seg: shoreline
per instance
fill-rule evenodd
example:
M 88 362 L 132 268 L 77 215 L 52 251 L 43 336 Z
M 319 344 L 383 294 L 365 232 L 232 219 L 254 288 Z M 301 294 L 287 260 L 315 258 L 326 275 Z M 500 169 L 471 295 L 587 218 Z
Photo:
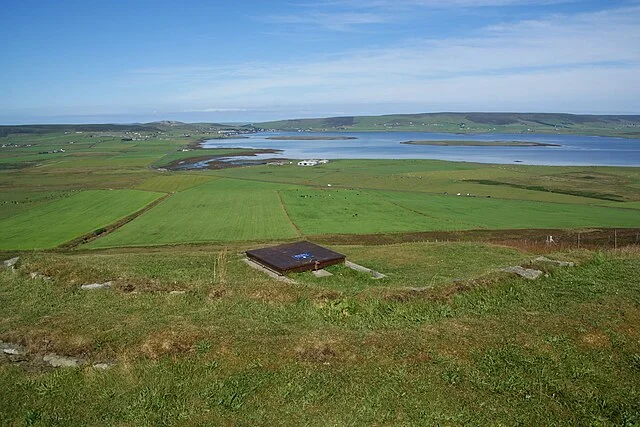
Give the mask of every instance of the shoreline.
M 284 150 L 272 149 L 238 149 L 239 151 L 229 154 L 214 154 L 190 157 L 185 159 L 174 160 L 162 168 L 173 171 L 180 170 L 190 170 L 213 169 L 218 169 L 243 166 L 245 164 L 237 164 L 230 160 L 222 160 L 225 159 L 232 159 L 235 157 L 255 157 L 262 154 L 278 154 Z M 256 160 L 254 161 L 246 161 L 247 165 L 252 164 L 257 164 L 266 163 L 275 159 Z M 193 167 L 198 164 L 202 164 L 202 167 Z M 204 150 L 216 150 L 212 149 L 201 148 Z M 278 158 L 276 160 L 286 160 Z

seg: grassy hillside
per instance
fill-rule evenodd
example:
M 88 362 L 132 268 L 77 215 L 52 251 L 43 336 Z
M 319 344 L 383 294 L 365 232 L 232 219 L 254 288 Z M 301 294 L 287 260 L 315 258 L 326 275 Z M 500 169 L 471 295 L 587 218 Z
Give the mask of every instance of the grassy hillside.
M 16 273 L 0 270 L 0 293 L 9 309 L 0 313 L 0 339 L 25 346 L 23 361 L 0 363 L 0 414 L 5 425 L 340 425 L 359 424 L 410 425 L 462 424 L 481 425 L 634 425 L 640 421 L 640 349 L 639 340 L 640 258 L 637 250 L 594 253 L 585 251 L 546 255 L 581 262 L 579 267 L 548 270 L 548 276 L 532 282 L 491 271 L 495 267 L 525 262 L 535 254 L 490 245 L 423 243 L 406 245 L 333 247 L 359 263 L 374 266 L 389 275 L 380 281 L 341 267 L 331 267 L 334 277 L 320 280 L 309 273 L 295 274 L 296 285 L 271 280 L 242 263 L 235 252 L 222 249 L 90 254 L 34 254 L 24 257 Z M 54 369 L 41 364 L 42 356 L 51 353 L 76 357 L 85 362 L 81 367 Z M 79 284 L 114 280 L 112 290 L 80 291 Z M 29 277 L 34 270 L 52 277 L 50 282 Z M 106 363 L 107 370 L 92 367 L 96 363 Z
M 418 131 L 460 133 L 479 133 L 486 132 L 509 133 L 555 133 L 629 137 L 640 138 L 640 116 L 550 114 L 552 113 L 427 113 L 423 114 L 406 114 L 375 116 L 352 116 L 310 119 L 285 120 L 253 124 L 256 127 L 266 129 L 291 130 L 326 131 Z

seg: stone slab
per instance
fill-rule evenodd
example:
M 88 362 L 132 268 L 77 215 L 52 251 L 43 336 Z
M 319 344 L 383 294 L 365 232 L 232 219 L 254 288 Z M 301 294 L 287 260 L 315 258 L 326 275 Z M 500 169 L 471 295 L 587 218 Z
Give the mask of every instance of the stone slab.
M 373 279 L 380 279 L 385 277 L 387 276 L 383 274 L 376 271 L 360 265 L 354 263 L 350 261 L 345 261 L 345 266 L 352 269 L 356 271 L 367 273 L 371 275 Z
M 541 276 L 543 272 L 539 270 L 531 269 L 524 268 L 520 266 L 515 266 L 511 267 L 502 268 L 501 270 L 509 273 L 516 274 L 527 279 L 532 280 L 536 279 Z
M 243 258 L 243 262 L 244 262 L 252 268 L 262 272 L 263 273 L 276 280 L 281 281 L 286 283 L 295 284 L 296 282 L 286 277 L 266 268 L 259 264 L 247 258 Z
M 72 357 L 62 356 L 54 354 L 49 354 L 43 357 L 43 361 L 54 367 L 77 367 L 83 363 L 80 359 Z
M 7 260 L 3 261 L 3 266 L 7 268 L 14 268 L 15 264 L 19 261 L 20 257 L 14 257 Z
M 85 290 L 89 290 L 106 289 L 111 287 L 113 282 L 109 281 L 108 282 L 87 284 L 81 285 L 81 289 Z
M 546 256 L 542 256 L 535 258 L 534 261 L 539 262 L 547 263 L 555 265 L 559 267 L 571 267 L 575 266 L 575 263 L 573 262 L 555 260 L 545 257 Z
M 324 277 L 328 277 L 333 276 L 333 274 L 323 269 L 318 269 L 320 270 L 316 270 L 312 271 L 312 274 L 317 277 L 321 278 Z

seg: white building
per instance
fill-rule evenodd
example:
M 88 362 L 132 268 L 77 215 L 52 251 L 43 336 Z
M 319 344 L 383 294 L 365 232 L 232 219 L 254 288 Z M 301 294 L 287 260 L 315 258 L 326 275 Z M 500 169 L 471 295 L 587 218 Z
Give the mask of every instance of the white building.
M 304 160 L 297 163 L 298 166 L 315 166 L 321 164 L 325 164 L 329 162 L 329 161 L 325 159 L 321 160 L 310 159 L 308 160 Z

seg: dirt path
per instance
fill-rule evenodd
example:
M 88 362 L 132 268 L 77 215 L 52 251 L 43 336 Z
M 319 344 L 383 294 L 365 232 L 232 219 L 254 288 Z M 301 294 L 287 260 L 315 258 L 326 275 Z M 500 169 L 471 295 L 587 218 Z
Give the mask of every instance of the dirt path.
M 593 228 L 591 229 L 522 229 L 488 230 L 442 231 L 403 233 L 392 233 L 357 235 L 356 234 L 320 235 L 309 236 L 310 240 L 320 243 L 333 244 L 377 245 L 409 242 L 484 241 L 531 249 L 538 248 L 547 248 L 553 250 L 568 248 L 620 247 L 625 245 L 640 244 L 640 228 Z M 553 236 L 554 243 L 547 244 L 547 236 Z
M 278 198 L 280 204 L 289 222 L 296 231 L 297 236 L 302 236 L 303 234 L 301 230 L 298 227 L 292 220 L 286 207 L 281 197 L 281 195 L 279 191 L 275 191 L 276 194 Z
M 81 236 L 58 246 L 57 249 L 73 249 L 79 246 L 90 242 L 108 234 L 116 230 L 125 225 L 164 201 L 172 194 L 165 194 L 141 209 L 113 223 L 94 231 Z

